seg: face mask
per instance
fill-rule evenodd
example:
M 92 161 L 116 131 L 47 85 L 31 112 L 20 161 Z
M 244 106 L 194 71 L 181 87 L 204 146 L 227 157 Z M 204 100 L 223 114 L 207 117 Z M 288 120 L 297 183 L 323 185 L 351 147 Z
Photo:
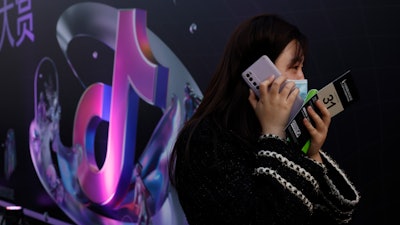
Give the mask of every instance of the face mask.
M 295 82 L 296 86 L 299 89 L 300 93 L 299 91 L 299 96 L 304 100 L 306 98 L 308 91 L 308 83 L 307 79 L 304 79 L 300 80 L 290 80 L 294 82 Z

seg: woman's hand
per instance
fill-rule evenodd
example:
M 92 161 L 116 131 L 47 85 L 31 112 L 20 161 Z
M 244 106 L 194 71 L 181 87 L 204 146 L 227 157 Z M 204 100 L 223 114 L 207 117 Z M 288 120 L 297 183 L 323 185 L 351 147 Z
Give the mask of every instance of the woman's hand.
M 285 77 L 279 75 L 275 80 L 274 76 L 261 83 L 259 88 L 260 94 L 259 100 L 256 96 L 254 92 L 250 89 L 249 101 L 255 111 L 262 128 L 262 133 L 267 134 L 267 133 L 277 135 L 284 139 L 286 138 L 285 129 L 286 125 L 287 125 L 291 109 L 298 94 L 299 94 L 299 90 L 295 87 L 295 83 L 291 81 L 287 81 Z M 284 87 L 281 85 L 284 84 Z
M 312 121 L 314 122 L 315 126 L 313 126 L 309 120 L 305 118 L 303 122 L 305 126 L 309 132 L 311 137 L 311 142 L 310 147 L 307 153 L 309 157 L 321 162 L 323 162 L 319 154 L 319 151 L 323 145 L 326 139 L 331 120 L 331 115 L 328 109 L 324 105 L 321 100 L 317 100 L 315 104 L 320 112 L 321 112 L 321 116 L 317 114 L 315 110 L 310 106 L 307 109 L 307 110 Z

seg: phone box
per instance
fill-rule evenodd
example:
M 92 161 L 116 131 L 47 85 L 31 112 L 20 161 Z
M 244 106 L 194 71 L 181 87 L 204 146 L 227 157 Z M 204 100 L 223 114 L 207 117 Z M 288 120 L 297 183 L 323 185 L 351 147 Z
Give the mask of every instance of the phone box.
M 310 142 L 310 135 L 303 123 L 305 117 L 313 123 L 306 109 L 310 105 L 318 114 L 318 110 L 314 104 L 317 99 L 320 99 L 325 105 L 330 112 L 332 117 L 345 110 L 350 105 L 359 100 L 359 97 L 350 69 L 333 81 L 328 84 L 318 91 L 310 90 L 309 94 L 302 107 L 298 111 L 294 118 L 289 122 L 286 128 L 286 133 L 290 144 L 294 146 L 297 149 L 301 149 L 305 153 L 307 153 Z

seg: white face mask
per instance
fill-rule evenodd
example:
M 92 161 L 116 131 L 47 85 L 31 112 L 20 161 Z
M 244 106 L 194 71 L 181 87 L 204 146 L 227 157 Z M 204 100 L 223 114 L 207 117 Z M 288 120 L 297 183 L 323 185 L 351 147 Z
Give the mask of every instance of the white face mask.
M 299 96 L 304 100 L 306 97 L 308 93 L 308 83 L 307 79 L 304 79 L 300 80 L 290 80 L 294 82 L 295 82 L 297 88 L 299 88 Z

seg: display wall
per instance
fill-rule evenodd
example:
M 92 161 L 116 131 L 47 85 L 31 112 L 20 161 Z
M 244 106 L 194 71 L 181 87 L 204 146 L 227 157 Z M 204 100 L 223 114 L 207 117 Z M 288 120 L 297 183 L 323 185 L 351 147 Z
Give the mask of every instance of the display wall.
M 397 127 L 400 123 L 395 109 L 400 101 L 395 95 L 400 78 L 398 70 L 400 29 L 398 25 L 400 4 L 394 1 L 338 1 L 252 0 L 240 1 L 118 0 L 89 1 L 75 0 L 2 0 L 0 5 L 0 98 L 2 103 L 0 121 L 0 205 L 17 204 L 39 220 L 70 224 L 187 224 L 173 188 L 168 183 L 167 162 L 172 145 L 179 129 L 199 103 L 230 34 L 239 22 L 259 13 L 277 13 L 298 26 L 310 39 L 310 51 L 307 56 L 304 69 L 310 88 L 320 88 L 350 68 L 360 96 L 359 101 L 334 117 L 324 149 L 342 166 L 361 193 L 361 202 L 351 224 L 386 224 L 395 219 L 395 179 L 397 147 L 394 142 L 400 138 Z

